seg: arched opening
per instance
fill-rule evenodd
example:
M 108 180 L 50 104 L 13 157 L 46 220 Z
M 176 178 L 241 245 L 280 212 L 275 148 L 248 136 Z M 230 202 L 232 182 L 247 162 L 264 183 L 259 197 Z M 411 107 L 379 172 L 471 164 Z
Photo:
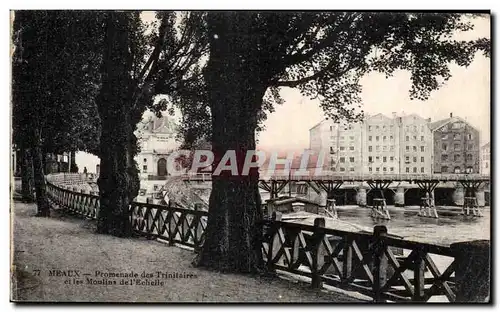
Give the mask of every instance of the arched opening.
M 367 205 L 372 207 L 373 203 L 373 199 L 376 198 L 382 198 L 382 195 L 380 190 L 375 190 L 371 189 L 373 190 L 368 190 L 367 195 Z M 386 200 L 386 204 L 389 205 L 394 205 L 394 194 L 393 190 L 389 189 L 385 189 L 386 190 L 382 191 L 383 194 L 383 198 L 387 199 Z
M 418 188 L 409 188 L 411 189 L 407 189 L 404 196 L 405 200 L 405 206 L 419 206 L 421 203 L 421 198 L 426 197 L 426 195 L 424 191 Z
M 453 194 L 455 190 L 454 188 L 436 188 L 434 192 L 435 202 L 436 206 L 454 206 L 453 199 Z
M 167 174 L 167 169 L 166 167 L 167 163 L 165 158 L 160 158 L 157 163 L 157 175 L 160 176 L 166 176 Z

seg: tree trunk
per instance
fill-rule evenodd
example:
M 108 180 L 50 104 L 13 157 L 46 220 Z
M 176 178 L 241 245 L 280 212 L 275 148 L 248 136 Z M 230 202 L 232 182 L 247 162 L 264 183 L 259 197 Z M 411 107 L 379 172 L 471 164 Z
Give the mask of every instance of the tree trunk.
M 106 29 L 104 54 L 102 68 L 102 86 L 97 99 L 98 110 L 101 120 L 107 121 L 102 123 L 100 141 L 100 174 L 98 180 L 100 199 L 100 209 L 98 217 L 98 232 L 122 237 L 126 237 L 132 234 L 130 221 L 129 206 L 132 201 L 138 194 L 140 181 L 134 158 L 137 149 L 135 137 L 133 133 L 134 127 L 130 116 L 132 103 L 131 90 L 132 81 L 129 75 L 131 68 L 131 61 L 129 53 L 129 48 L 127 18 L 126 14 L 122 12 L 113 12 L 108 14 Z
M 33 173 L 33 164 L 31 154 L 31 150 L 28 148 L 21 147 L 21 155 L 22 159 L 21 164 L 21 175 L 22 191 L 21 189 L 22 197 L 22 201 L 28 203 L 34 202 L 34 197 L 33 190 L 34 186 Z
M 34 147 L 32 152 L 32 156 L 34 172 L 34 180 L 36 196 L 37 210 L 37 215 L 40 216 L 46 217 L 50 216 L 50 207 L 48 201 L 46 190 L 46 184 L 43 165 L 42 145 L 40 132 L 38 128 L 34 126 L 33 132 L 33 136 Z
M 76 153 L 75 151 L 71 151 L 69 154 L 70 164 L 70 172 L 74 173 L 78 173 L 79 169 L 76 164 Z
M 258 170 L 251 170 L 249 175 L 241 176 L 241 171 L 247 151 L 255 149 L 255 131 L 257 124 L 257 112 L 261 105 L 266 88 L 260 78 L 258 59 L 252 57 L 253 43 L 246 40 L 245 32 L 251 31 L 251 18 L 241 15 L 220 15 L 209 19 L 210 38 L 213 38 L 210 45 L 210 58 L 205 72 L 212 115 L 212 149 L 215 155 L 213 168 L 215 169 L 223 156 L 228 150 L 235 150 L 237 158 L 238 176 L 231 175 L 228 171 L 222 172 L 220 176 L 212 175 L 212 189 L 209 204 L 209 215 L 204 244 L 198 259 L 199 265 L 226 272 L 254 273 L 260 271 L 263 264 L 261 249 L 262 228 L 259 223 L 262 219 L 261 202 L 258 186 Z

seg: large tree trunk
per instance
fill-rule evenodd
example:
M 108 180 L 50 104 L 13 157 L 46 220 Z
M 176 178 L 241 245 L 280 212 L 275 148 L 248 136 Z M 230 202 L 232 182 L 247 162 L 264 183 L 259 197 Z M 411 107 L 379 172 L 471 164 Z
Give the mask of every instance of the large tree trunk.
M 33 173 L 33 163 L 31 154 L 31 150 L 28 148 L 21 147 L 21 158 L 22 156 L 21 165 L 21 176 L 22 190 L 21 188 L 22 201 L 28 203 L 34 202 L 34 197 L 33 190 L 34 186 Z
M 47 196 L 46 189 L 46 184 L 43 165 L 42 145 L 40 131 L 37 127 L 34 127 L 33 132 L 33 137 L 34 147 L 32 153 L 33 164 L 34 172 L 34 179 L 36 196 L 37 210 L 37 215 L 46 217 L 50 216 L 50 208 Z
M 69 154 L 70 164 L 70 172 L 74 173 L 78 173 L 79 169 L 77 166 L 76 161 L 76 153 L 75 151 L 71 151 Z
M 210 38 L 213 38 L 210 47 L 210 57 L 205 74 L 208 90 L 212 116 L 212 148 L 215 156 L 213 169 L 215 169 L 223 156 L 228 150 L 234 150 L 237 156 L 239 176 L 235 176 L 226 171 L 219 176 L 212 176 L 212 189 L 209 205 L 209 215 L 205 241 L 198 260 L 199 265 L 226 272 L 258 272 L 262 266 L 261 244 L 262 230 L 260 224 L 262 217 L 260 195 L 258 189 L 258 170 L 252 170 L 248 176 L 240 175 L 247 150 L 255 150 L 255 131 L 257 124 L 257 113 L 266 89 L 265 85 L 259 78 L 258 61 L 250 55 L 254 49 L 252 42 L 245 41 L 245 32 L 251 31 L 251 18 L 243 15 L 219 15 L 209 19 Z
M 100 199 L 100 209 L 98 217 L 98 232 L 123 237 L 130 236 L 132 233 L 129 215 L 129 205 L 137 195 L 139 188 L 139 179 L 134 157 L 136 150 L 136 141 L 133 131 L 134 127 L 130 116 L 132 101 L 130 87 L 132 82 L 129 76 L 131 65 L 127 27 L 127 18 L 123 12 L 108 13 L 106 28 L 104 55 L 102 69 L 102 86 L 97 100 L 98 110 L 102 122 L 100 141 L 100 174 L 98 180 Z

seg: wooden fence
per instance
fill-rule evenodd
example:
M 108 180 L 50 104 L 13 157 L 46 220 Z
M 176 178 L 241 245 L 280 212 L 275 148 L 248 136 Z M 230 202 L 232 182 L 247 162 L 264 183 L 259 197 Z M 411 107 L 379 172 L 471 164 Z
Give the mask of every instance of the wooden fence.
M 376 226 L 373 233 L 355 233 L 325 228 L 324 218 L 316 218 L 314 226 L 281 221 L 280 213 L 274 213 L 272 219 L 262 222 L 264 237 L 262 244 L 262 252 L 267 268 L 270 272 L 281 271 L 288 272 L 309 278 L 312 287 L 317 288 L 327 285 L 358 292 L 372 298 L 376 302 L 390 301 L 399 302 L 424 302 L 436 296 L 451 302 L 483 301 L 489 297 L 490 274 L 489 265 L 489 241 L 457 243 L 450 246 L 442 246 L 411 241 L 389 237 L 385 226 Z M 168 241 L 171 245 L 176 243 L 198 249 L 202 246 L 208 215 L 207 211 L 186 209 L 175 205 L 164 206 L 145 203 L 133 202 L 130 207 L 130 221 L 135 232 L 150 238 L 160 238 Z M 65 189 L 48 181 L 47 187 L 49 199 L 53 205 L 72 213 L 95 219 L 99 210 L 99 196 Z M 440 261 L 441 269 L 436 263 L 436 258 Z

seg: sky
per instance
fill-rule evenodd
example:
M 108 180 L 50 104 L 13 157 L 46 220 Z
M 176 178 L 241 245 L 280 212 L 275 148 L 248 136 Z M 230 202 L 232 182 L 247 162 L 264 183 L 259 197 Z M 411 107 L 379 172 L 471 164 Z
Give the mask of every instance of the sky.
M 362 79 L 362 108 L 366 114 L 382 113 L 391 116 L 393 112 L 408 114 L 414 113 L 426 118 L 430 118 L 434 121 L 449 117 L 450 113 L 463 118 L 480 131 L 482 145 L 489 142 L 490 132 L 490 59 L 484 57 L 482 53 L 478 53 L 469 67 L 465 68 L 452 64 L 450 68 L 452 76 L 446 84 L 438 90 L 433 92 L 427 101 L 410 100 L 409 93 L 411 85 L 409 72 L 403 71 L 396 72 L 393 77 L 386 79 L 384 75 L 377 73 L 370 73 Z M 324 119 L 325 115 L 318 102 L 302 96 L 296 89 L 282 89 L 281 95 L 285 101 L 284 105 L 277 106 L 274 113 L 270 114 L 264 124 L 266 129 L 258 135 L 258 146 L 263 149 L 286 150 L 299 150 L 309 147 L 309 129 Z M 466 40 L 475 39 L 481 37 L 490 37 L 490 18 L 479 18 L 474 21 L 475 26 L 473 31 L 457 35 L 457 39 Z

